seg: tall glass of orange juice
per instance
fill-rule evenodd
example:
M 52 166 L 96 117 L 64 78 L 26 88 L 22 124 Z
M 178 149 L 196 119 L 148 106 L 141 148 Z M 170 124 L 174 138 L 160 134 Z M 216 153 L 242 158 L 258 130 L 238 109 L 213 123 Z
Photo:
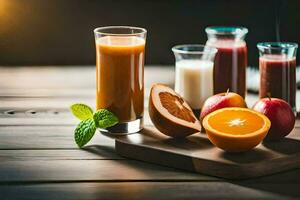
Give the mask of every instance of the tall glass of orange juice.
M 144 95 L 144 61 L 146 37 L 147 31 L 143 28 L 123 26 L 112 26 L 108 27 L 102 27 L 94 29 L 96 49 L 96 105 L 97 109 L 105 108 L 112 112 L 120 119 L 118 124 L 102 131 L 115 134 L 123 134 L 132 133 L 140 131 L 143 127 Z

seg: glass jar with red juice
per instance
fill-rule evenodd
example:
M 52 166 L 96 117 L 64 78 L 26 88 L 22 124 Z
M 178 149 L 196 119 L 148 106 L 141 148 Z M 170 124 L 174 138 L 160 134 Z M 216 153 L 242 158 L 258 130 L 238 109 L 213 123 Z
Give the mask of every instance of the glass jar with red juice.
M 247 33 L 248 33 L 248 29 L 243 27 L 227 27 L 215 26 L 213 27 L 207 27 L 205 30 L 207 34 L 208 38 L 206 45 L 214 47 L 218 49 L 218 52 L 215 59 L 214 70 L 214 94 L 218 93 L 225 92 L 229 89 L 232 93 L 233 92 L 237 93 L 243 97 L 245 97 L 246 91 L 246 70 L 248 58 L 247 53 L 247 48 L 246 43 L 244 39 Z

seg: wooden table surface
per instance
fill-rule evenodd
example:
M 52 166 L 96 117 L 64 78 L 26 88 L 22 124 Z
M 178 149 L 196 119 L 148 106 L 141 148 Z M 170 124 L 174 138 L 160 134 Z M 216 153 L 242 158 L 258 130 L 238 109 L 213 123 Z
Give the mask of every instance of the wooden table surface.
M 287 199 L 300 199 L 300 169 L 265 177 L 241 181 L 231 181 L 203 175 L 191 173 L 128 159 L 118 156 L 114 149 L 114 140 L 97 133 L 90 143 L 83 149 L 78 149 L 73 139 L 73 130 L 78 122 L 69 112 L 68 108 L 71 103 L 82 102 L 94 106 L 95 96 L 95 77 L 94 67 L 88 66 L 80 67 L 0 67 L 0 199 L 128 199 L 132 200 L 139 199 L 147 200 L 160 199 Z M 174 81 L 174 73 L 173 68 L 163 68 L 147 67 L 145 73 L 146 97 L 149 93 L 149 87 L 154 82 L 160 82 L 172 85 Z M 145 115 L 146 124 L 150 123 L 147 111 Z M 247 101 L 253 101 L 256 96 L 249 96 Z M 147 98 L 144 106 L 147 110 Z

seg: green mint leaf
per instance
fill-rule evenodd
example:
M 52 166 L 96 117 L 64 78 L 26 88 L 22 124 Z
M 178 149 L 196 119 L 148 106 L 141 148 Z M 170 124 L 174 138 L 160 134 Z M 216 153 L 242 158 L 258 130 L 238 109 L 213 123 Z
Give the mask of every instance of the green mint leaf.
M 97 113 L 94 113 L 93 118 L 95 122 L 96 127 L 99 128 L 107 128 L 113 126 L 118 123 L 118 118 L 111 112 L 105 109 L 100 109 L 95 112 Z
M 88 106 L 84 104 L 76 103 L 78 104 L 75 104 L 71 105 L 70 109 L 74 116 L 75 116 L 79 119 L 81 120 L 85 120 L 88 119 L 93 118 L 93 110 Z
M 96 129 L 96 127 L 93 119 L 87 119 L 82 121 L 78 124 L 78 125 L 75 130 L 75 141 L 79 148 L 83 147 L 83 146 L 89 142 L 95 133 Z

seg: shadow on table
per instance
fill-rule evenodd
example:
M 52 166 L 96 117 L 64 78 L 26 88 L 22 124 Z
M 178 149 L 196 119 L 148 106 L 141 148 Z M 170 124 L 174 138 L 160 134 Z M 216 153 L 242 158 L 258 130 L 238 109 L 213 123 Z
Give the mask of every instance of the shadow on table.
M 279 141 L 271 141 L 263 142 L 263 144 L 266 148 L 270 149 L 279 153 L 286 154 L 292 154 L 298 152 L 300 152 L 300 141 L 295 139 L 289 138 L 284 138 Z
M 234 184 L 245 187 L 264 191 L 269 192 L 280 195 L 283 195 L 282 199 L 291 198 L 298 198 L 299 200 L 300 194 L 300 169 L 296 169 L 283 172 L 257 178 L 241 181 L 229 181 Z M 291 155 L 295 155 L 295 153 L 300 152 L 300 141 L 295 139 L 289 138 L 285 138 L 279 141 L 272 141 L 264 142 L 263 145 L 265 147 L 281 154 Z
M 213 147 L 209 141 L 201 138 L 197 138 L 197 140 L 192 140 L 195 138 L 176 139 L 178 138 L 171 138 L 163 140 L 161 142 L 171 147 L 177 148 L 178 149 L 182 149 L 190 151 L 197 151 L 205 149 L 213 148 Z
M 246 152 L 238 153 L 231 153 L 225 152 L 225 151 L 220 153 L 220 157 L 238 164 L 247 164 L 261 161 L 262 160 L 268 159 L 269 155 L 267 151 L 260 149 L 255 149 L 255 148 L 251 150 Z
M 112 159 L 112 160 L 116 159 L 120 160 L 121 159 L 126 159 L 118 155 L 117 154 L 113 146 L 94 145 L 93 145 L 88 145 L 81 149 L 87 151 L 94 154 L 98 155 L 104 158 L 105 159 Z
M 174 176 L 178 176 L 185 180 L 204 180 L 202 179 L 216 180 L 216 178 L 207 176 L 203 177 L 203 175 L 191 172 L 178 169 L 172 167 L 168 167 L 164 165 L 160 165 L 154 164 L 150 162 L 145 162 L 124 157 L 118 155 L 115 150 L 114 146 L 92 145 L 87 146 L 82 149 L 84 150 L 100 156 L 115 163 L 116 165 L 120 165 L 124 171 L 125 174 L 132 174 L 128 177 L 132 177 L 135 180 L 139 176 L 148 176 L 148 174 L 152 174 L 154 177 L 154 179 L 161 180 L 174 180 Z M 168 174 L 162 177 L 161 174 Z
M 212 148 L 214 147 L 208 139 L 207 137 L 204 137 L 204 134 L 198 133 L 190 136 L 186 138 L 172 138 L 165 135 L 164 135 L 155 129 L 147 127 L 140 133 L 145 137 L 143 137 L 143 141 L 140 143 L 150 146 L 162 146 L 162 148 L 166 148 L 167 147 L 171 148 L 175 148 L 179 150 L 198 151 L 200 150 Z
M 268 192 L 275 194 L 281 195 L 282 199 L 295 198 L 299 199 L 300 195 L 300 189 L 299 191 L 300 185 L 299 179 L 300 175 L 300 169 L 296 169 L 289 171 L 283 172 L 276 174 L 271 175 L 253 179 L 240 181 L 228 181 L 231 183 L 240 186 L 257 190 Z

